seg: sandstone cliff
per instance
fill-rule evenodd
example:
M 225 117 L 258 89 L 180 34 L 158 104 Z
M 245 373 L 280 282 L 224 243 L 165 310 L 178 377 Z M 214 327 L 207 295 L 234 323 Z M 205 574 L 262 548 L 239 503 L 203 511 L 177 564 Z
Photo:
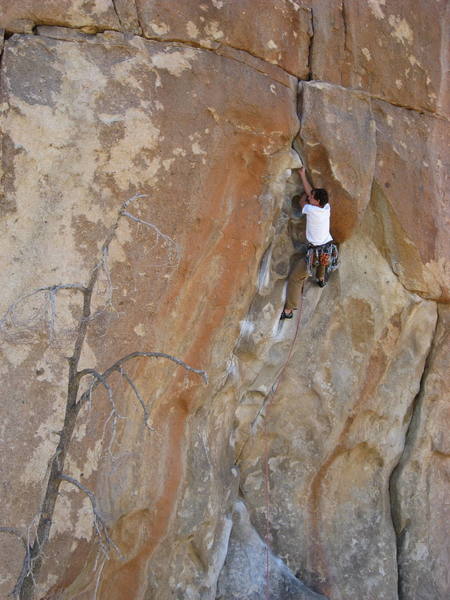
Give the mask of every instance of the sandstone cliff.
M 1 282 L 0 321 L 2 393 L 1 445 L 0 595 L 31 599 L 216 599 L 443 600 L 449 598 L 449 476 L 449 208 L 445 197 L 449 167 L 449 4 L 444 0 L 176 0 L 24 0 L 16 3 L 0 0 L 0 112 L 2 137 L 0 170 Z M 341 266 L 323 290 L 308 281 L 297 320 L 279 323 L 289 262 L 304 232 L 290 198 L 301 189 L 296 172 L 300 154 L 317 184 L 331 193 L 334 238 L 340 242 Z

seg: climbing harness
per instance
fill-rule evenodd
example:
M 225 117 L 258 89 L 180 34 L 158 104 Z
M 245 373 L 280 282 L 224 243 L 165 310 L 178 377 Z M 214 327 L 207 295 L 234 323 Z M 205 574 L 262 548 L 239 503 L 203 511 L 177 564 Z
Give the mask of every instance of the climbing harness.
M 308 245 L 306 259 L 308 275 L 312 277 L 316 277 L 317 270 L 319 266 L 325 267 L 324 279 L 324 283 L 328 282 L 329 273 L 337 269 L 339 265 L 339 257 L 337 248 L 334 242 L 331 241 L 319 246 Z
M 270 551 L 269 547 L 270 541 L 270 514 L 271 510 L 270 493 L 269 455 L 269 450 L 267 426 L 267 419 L 270 407 L 273 402 L 279 384 L 286 368 L 292 356 L 293 351 L 298 335 L 300 323 L 302 315 L 303 301 L 303 286 L 302 284 L 301 297 L 298 313 L 295 333 L 289 351 L 287 358 L 277 374 L 269 392 L 266 407 L 266 413 L 264 419 L 264 487 L 266 510 L 265 545 L 265 600 L 270 600 Z

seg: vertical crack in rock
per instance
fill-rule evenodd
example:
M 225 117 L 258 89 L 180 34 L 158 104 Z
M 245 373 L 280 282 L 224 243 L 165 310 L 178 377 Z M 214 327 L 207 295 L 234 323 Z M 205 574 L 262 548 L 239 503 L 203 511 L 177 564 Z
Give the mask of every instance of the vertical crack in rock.
M 347 20 L 346 9 L 345 0 L 342 0 L 341 9 L 344 33 L 344 50 L 346 54 L 347 58 L 350 51 L 350 50 L 348 46 L 348 31 Z
M 344 35 L 343 46 L 343 55 L 341 64 L 339 65 L 340 75 L 340 82 L 342 86 L 351 89 L 352 87 L 352 78 L 351 73 L 353 69 L 352 64 L 352 51 L 349 45 L 349 28 L 347 8 L 345 0 L 341 0 L 341 11 L 343 31 Z
M 394 480 L 398 476 L 400 466 L 404 459 L 408 454 L 415 441 L 415 434 L 414 422 L 420 420 L 421 404 L 425 384 L 430 368 L 431 359 L 435 345 L 436 334 L 438 329 L 439 317 L 439 311 L 437 311 L 437 317 L 435 326 L 425 361 L 423 371 L 420 380 L 419 389 L 411 405 L 409 423 L 404 438 L 404 443 L 403 448 L 396 463 L 393 468 L 389 478 L 388 488 L 390 503 L 390 511 L 393 529 L 396 537 L 396 554 L 397 570 L 398 592 L 398 599 L 403 600 L 401 572 L 401 568 L 399 562 L 399 558 L 403 537 L 403 532 L 401 526 L 400 506 L 396 492 L 394 488 Z
M 6 171 L 4 167 L 5 146 L 8 142 L 5 135 L 1 135 L 0 148 L 0 217 L 4 210 L 14 210 L 12 206 L 10 207 L 5 206 L 5 179 Z M 4 95 L 3 90 L 3 65 L 4 53 L 6 37 L 6 33 L 4 29 L 0 29 L 0 106 L 3 102 Z
M 245 379 L 237 393 L 239 397 L 235 413 L 237 425 L 233 433 L 235 444 L 235 464 L 238 468 L 246 449 L 265 421 L 277 388 L 288 362 L 297 331 L 310 317 L 322 292 L 321 288 L 309 288 L 306 293 L 308 309 L 300 312 L 301 324 L 296 328 L 284 327 L 279 317 L 283 303 L 283 290 L 288 272 L 290 255 L 295 253 L 287 226 L 287 215 L 283 210 L 276 218 L 273 226 L 274 234 L 263 255 L 257 276 L 257 290 L 245 319 L 241 323 L 241 332 L 234 351 L 237 364 L 242 360 L 242 369 L 237 369 Z M 231 533 L 227 555 L 219 577 L 219 599 L 226 598 L 230 600 L 244 597 L 241 590 L 251 583 L 252 593 L 251 598 L 262 597 L 267 584 L 264 564 L 266 559 L 270 562 L 270 592 L 274 598 L 320 599 L 325 597 L 305 586 L 301 580 L 276 553 L 276 548 L 271 548 L 262 529 L 261 523 L 252 523 L 250 514 L 246 517 L 247 529 L 243 536 L 236 515 L 241 512 L 236 507 L 242 505 L 242 509 L 247 515 L 246 492 L 241 479 L 233 515 L 234 526 Z M 285 201 L 299 191 L 299 183 L 288 175 L 282 192 Z M 259 454 L 259 470 L 264 469 L 265 455 Z M 296 136 L 292 142 L 293 154 L 298 161 L 298 156 L 294 146 Z M 296 100 L 297 106 L 301 91 L 299 90 Z M 267 515 L 269 529 L 271 516 Z
M 309 81 L 313 80 L 313 63 L 314 41 L 315 30 L 314 17 L 314 10 L 311 6 L 310 13 L 311 11 L 311 18 L 310 23 L 311 29 L 311 33 L 309 41 L 308 56 L 308 79 Z
M 3 79 L 2 72 L 4 55 L 5 51 L 5 43 L 7 39 L 7 33 L 4 29 L 0 29 L 0 103 L 4 102 L 3 101 L 2 81 Z
M 124 26 L 116 4 L 117 0 L 111 0 L 113 9 L 117 17 L 121 30 L 124 31 Z
M 270 287 L 275 288 L 277 283 L 274 279 L 274 250 L 284 234 L 284 230 L 275 235 L 263 254 L 257 276 L 257 284 L 258 290 L 253 299 L 246 317 L 241 323 L 241 332 L 235 348 L 234 353 L 237 357 L 241 352 L 246 353 L 253 351 L 248 349 L 246 345 L 258 343 L 252 340 L 266 341 L 264 352 L 266 356 L 279 344 L 283 345 L 283 350 L 276 364 L 271 365 L 270 374 L 264 381 L 264 389 L 269 391 L 261 395 L 260 404 L 251 420 L 250 427 L 245 439 L 236 453 L 234 465 L 237 466 L 244 450 L 261 421 L 266 418 L 266 412 L 272 396 L 274 387 L 276 388 L 280 375 L 280 369 L 289 353 L 289 348 L 285 347 L 284 340 L 281 336 L 279 316 L 282 306 L 282 289 L 273 289 L 269 296 L 264 295 L 263 290 Z M 260 371 L 249 381 L 243 394 L 249 393 L 256 380 L 262 376 L 265 365 L 263 360 Z M 272 319 L 276 320 L 275 327 L 272 322 L 266 324 L 264 312 L 268 303 L 275 309 Z M 279 216 L 274 223 L 274 229 L 279 229 Z M 287 271 L 280 278 L 282 282 L 287 275 Z M 291 256 L 285 256 L 287 266 Z M 267 300 L 266 306 L 261 304 Z M 256 363 L 260 360 L 255 356 Z M 291 254 L 295 253 L 291 249 Z
M 124 33 L 131 33 L 135 35 L 140 35 L 142 38 L 143 30 L 137 6 L 135 0 L 111 0 L 113 9 L 117 18 L 119 25 L 119 30 Z

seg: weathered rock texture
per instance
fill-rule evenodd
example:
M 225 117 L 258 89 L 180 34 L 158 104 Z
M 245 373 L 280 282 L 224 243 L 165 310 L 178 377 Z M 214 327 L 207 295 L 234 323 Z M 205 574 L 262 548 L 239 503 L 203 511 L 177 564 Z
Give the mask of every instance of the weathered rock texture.
M 295 577 L 281 560 L 267 552 L 267 548 L 264 542 L 258 535 L 251 523 L 244 504 L 239 500 L 235 505 L 233 512 L 233 523 L 232 532 L 229 542 L 226 562 L 219 578 L 217 594 L 217 600 L 235 598 L 244 600 L 256 600 L 265 596 L 281 598 L 288 600 L 323 600 L 324 596 L 311 592 Z
M 449 210 L 445 198 L 449 168 L 448 38 L 450 29 L 448 2 L 433 1 L 215 0 L 170 2 L 166 0 L 28 1 L 13 3 L 0 0 L 1 160 L 0 164 L 2 415 L 0 596 L 13 590 L 22 599 L 245 599 L 254 598 L 292 599 L 445 600 L 450 594 L 448 575 L 448 390 Z M 307 281 L 299 317 L 291 322 L 279 323 L 290 260 L 304 239 L 304 223 L 290 197 L 302 190 L 295 169 L 300 153 L 316 185 L 329 188 L 333 213 L 332 232 L 341 245 L 341 267 L 324 290 Z M 159 357 L 132 354 L 154 351 L 167 354 Z
M 439 318 L 433 346 L 423 375 L 421 392 L 417 398 L 414 414 L 407 436 L 405 451 L 392 479 L 392 485 L 395 501 L 393 505 L 394 524 L 397 532 L 400 581 L 400 592 L 403 597 L 428 599 L 445 597 L 448 592 L 448 568 L 450 553 L 448 542 L 450 530 L 450 514 L 445 489 L 448 484 L 450 447 L 447 427 L 449 414 L 448 392 L 446 385 L 449 369 L 449 310 L 446 306 L 439 309 Z

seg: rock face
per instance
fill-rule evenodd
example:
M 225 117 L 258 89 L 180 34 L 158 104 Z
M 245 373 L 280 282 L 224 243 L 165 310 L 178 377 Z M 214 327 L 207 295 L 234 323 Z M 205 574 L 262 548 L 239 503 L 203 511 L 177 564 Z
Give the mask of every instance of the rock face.
M 449 211 L 445 196 L 449 159 L 448 49 L 449 9 L 445 2 L 370 0 L 366 3 L 278 0 L 266 5 L 244 0 L 67 2 L 63 0 L 0 2 L 1 183 L 0 212 L 2 271 L 0 313 L 2 416 L 0 597 L 13 591 L 18 599 L 138 599 L 229 600 L 241 598 L 443 600 L 449 598 L 448 566 L 448 374 Z M 296 172 L 300 154 L 317 186 L 330 190 L 333 235 L 340 243 L 341 265 L 324 290 L 307 281 L 297 319 L 279 323 L 290 263 L 304 238 L 304 222 L 291 198 L 302 190 Z
M 315 165 L 312 173 L 316 187 L 327 187 L 332 199 L 333 219 L 331 228 L 333 237 L 336 241 L 341 242 L 350 237 L 358 226 L 370 200 L 375 168 L 377 148 L 376 139 L 376 123 L 374 118 L 370 99 L 339 87 L 328 84 L 312 82 L 301 84 L 302 128 L 299 136 L 303 156 L 307 164 Z
M 275 546 L 290 568 L 299 573 L 302 580 L 331 598 L 365 597 L 369 585 L 385 598 L 397 598 L 396 538 L 392 525 L 388 486 L 390 475 L 402 452 L 412 404 L 420 386 L 420 379 L 436 322 L 436 306 L 406 292 L 374 247 L 362 236 L 356 234 L 342 249 L 342 266 L 330 286 L 331 294 L 322 294 L 312 315 L 311 308 L 318 300 L 311 295 L 316 289 L 307 288 L 304 301 L 306 311 L 296 334 L 294 324 L 284 325 L 278 335 L 279 363 L 288 359 L 282 345 L 286 336 L 293 351 L 271 402 L 266 404 L 265 419 L 259 422 L 256 407 L 249 418 L 254 421 L 252 435 L 246 440 L 240 453 L 241 490 L 259 531 L 264 531 L 268 504 L 263 493 L 266 454 L 271 487 L 270 502 L 270 523 Z M 261 389 L 274 352 L 273 345 L 262 368 L 242 402 L 248 405 Z M 370 284 L 363 274 L 368 262 L 374 269 Z M 240 430 L 245 431 L 249 416 L 243 414 Z
M 414 0 L 414 4 L 397 0 L 369 0 L 363 3 L 340 0 L 332 4 L 324 0 L 311 0 L 314 17 L 314 45 L 312 55 L 312 74 L 314 78 L 349 88 L 356 88 L 398 106 L 425 111 L 448 117 L 450 108 L 447 70 L 449 32 L 448 25 L 450 10 L 448 4 L 440 0 Z
M 283 562 L 272 555 L 256 532 L 251 523 L 244 504 L 239 500 L 234 507 L 232 532 L 229 542 L 227 558 L 218 581 L 217 599 L 236 599 L 257 600 L 267 594 L 271 597 L 282 598 L 289 600 L 317 600 L 324 599 L 324 596 L 311 592 L 292 574 Z
M 447 570 L 449 559 L 448 539 L 450 518 L 448 504 L 442 494 L 448 481 L 450 448 L 446 427 L 449 411 L 446 381 L 449 368 L 449 310 L 447 306 L 439 308 L 439 318 L 432 350 L 423 377 L 423 383 L 406 442 L 405 451 L 392 479 L 395 500 L 393 515 L 399 542 L 398 548 L 400 581 L 400 593 L 407 598 L 442 598 L 448 593 Z

